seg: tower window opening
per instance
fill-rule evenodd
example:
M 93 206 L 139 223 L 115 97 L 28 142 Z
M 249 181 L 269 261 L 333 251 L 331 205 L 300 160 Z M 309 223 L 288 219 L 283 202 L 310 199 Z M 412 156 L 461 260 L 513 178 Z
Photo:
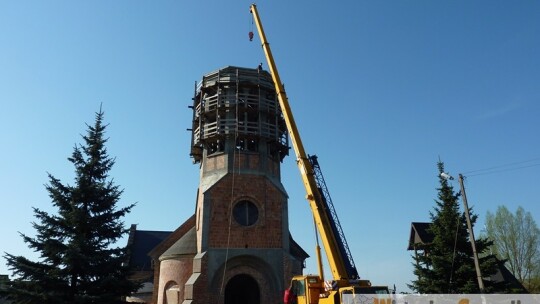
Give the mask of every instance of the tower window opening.
M 244 151 L 245 149 L 245 141 L 242 139 L 238 139 L 236 143 L 236 149 L 240 151 Z
M 208 145 L 208 155 L 210 155 L 224 151 L 224 142 L 218 139 L 215 141 L 209 142 Z
M 236 149 L 239 151 L 245 151 L 258 152 L 258 147 L 259 143 L 257 139 L 243 138 L 239 138 L 236 143 Z
M 248 151 L 252 151 L 257 152 L 258 150 L 258 141 L 254 139 L 249 139 L 251 140 L 247 140 L 247 149 Z
M 237 223 L 243 226 L 250 226 L 254 225 L 257 221 L 259 216 L 259 211 L 257 207 L 253 202 L 247 200 L 243 200 L 237 203 L 236 203 L 233 209 L 233 217 Z

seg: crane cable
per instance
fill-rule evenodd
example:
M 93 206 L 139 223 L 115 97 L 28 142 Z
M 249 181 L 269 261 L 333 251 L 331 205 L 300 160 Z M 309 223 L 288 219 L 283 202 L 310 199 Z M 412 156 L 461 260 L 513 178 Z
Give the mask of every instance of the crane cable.
M 220 291 L 220 295 L 223 295 L 223 291 L 225 282 L 227 266 L 230 244 L 231 235 L 232 217 L 232 207 L 234 200 L 235 177 L 236 150 L 236 148 L 235 147 L 233 154 L 233 165 L 232 176 L 231 197 L 230 202 L 228 210 L 229 215 L 228 222 L 227 244 L 226 249 L 225 259 L 224 263 L 222 279 Z M 237 139 L 237 135 L 235 135 L 235 143 Z
M 250 22 L 249 21 L 247 22 L 251 25 L 248 25 L 250 30 L 248 34 L 248 35 L 250 42 L 253 41 L 254 36 L 253 25 L 254 27 L 254 22 L 252 14 L 250 14 L 250 18 L 249 16 Z
M 238 103 L 237 105 L 236 108 L 235 145 L 233 153 L 233 160 L 231 196 L 228 213 L 229 213 L 228 225 L 227 242 L 223 273 L 221 283 L 220 291 L 220 295 L 223 295 L 227 266 L 229 251 L 231 234 L 232 218 L 232 207 L 234 200 L 235 175 L 236 155 L 236 141 L 238 140 Z M 248 23 L 250 28 L 248 35 L 250 41 L 253 41 L 254 35 L 253 29 L 254 21 L 251 13 L 248 19 Z M 238 171 L 240 171 L 240 163 L 238 166 Z M 238 97 L 237 99 L 237 104 L 238 102 Z M 237 89 L 238 91 L 238 84 Z
M 239 123 L 238 118 L 238 99 L 237 97 L 236 106 L 236 118 L 234 143 L 233 152 L 232 178 L 231 192 L 231 196 L 228 210 L 229 216 L 228 221 L 228 225 L 227 242 L 225 258 L 221 283 L 220 291 L 220 295 L 223 295 L 223 293 L 225 282 L 227 266 L 230 244 L 231 235 L 232 219 L 232 208 L 234 200 L 235 178 L 236 153 L 237 149 L 236 147 L 238 138 L 238 131 L 239 133 L 238 127 Z M 238 161 L 238 170 L 237 174 L 239 174 L 240 168 L 240 164 Z M 238 91 L 238 85 L 237 88 Z

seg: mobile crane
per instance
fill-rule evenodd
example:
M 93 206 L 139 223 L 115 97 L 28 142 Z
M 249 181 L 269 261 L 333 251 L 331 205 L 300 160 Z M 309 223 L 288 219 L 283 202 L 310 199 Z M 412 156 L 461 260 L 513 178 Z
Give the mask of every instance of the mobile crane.
M 335 211 L 316 156 L 308 156 L 305 151 L 283 86 L 255 4 L 251 4 L 250 10 L 254 19 L 265 55 L 270 73 L 272 77 L 279 102 L 297 160 L 297 164 L 306 190 L 306 198 L 309 203 L 317 229 L 324 247 L 333 279 L 329 284 L 325 284 L 321 257 L 319 248 L 317 245 L 317 254 L 319 275 L 301 275 L 292 277 L 291 285 L 297 297 L 297 303 L 308 304 L 346 303 L 353 299 L 355 294 L 378 294 L 389 295 L 388 288 L 384 286 L 371 286 L 370 280 L 360 280 L 359 276 Z M 251 40 L 254 33 L 250 33 Z

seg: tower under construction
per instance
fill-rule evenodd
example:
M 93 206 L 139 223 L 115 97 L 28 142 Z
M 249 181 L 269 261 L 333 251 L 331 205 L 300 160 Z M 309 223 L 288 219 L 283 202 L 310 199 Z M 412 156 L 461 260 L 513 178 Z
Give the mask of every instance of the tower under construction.
M 200 178 L 194 216 L 183 224 L 165 241 L 152 252 L 157 261 L 154 294 L 157 304 L 172 303 L 257 303 L 266 304 L 279 302 L 293 275 L 301 274 L 307 254 L 291 237 L 289 230 L 287 193 L 280 180 L 280 164 L 289 151 L 287 132 L 270 73 L 261 69 L 252 69 L 229 66 L 207 74 L 196 84 L 192 107 L 193 111 L 191 153 L 194 163 L 200 165 Z

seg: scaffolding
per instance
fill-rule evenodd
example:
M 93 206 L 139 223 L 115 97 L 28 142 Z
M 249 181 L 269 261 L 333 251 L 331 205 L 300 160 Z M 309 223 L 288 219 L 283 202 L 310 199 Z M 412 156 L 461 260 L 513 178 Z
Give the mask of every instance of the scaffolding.
M 252 69 L 229 66 L 207 74 L 195 86 L 195 91 L 193 101 L 193 115 L 191 157 L 195 163 L 201 162 L 205 154 L 210 155 L 223 152 L 229 152 L 234 150 L 266 153 L 270 158 L 281 161 L 288 153 L 289 147 L 286 127 L 277 98 L 271 76 L 268 72 L 261 69 Z

